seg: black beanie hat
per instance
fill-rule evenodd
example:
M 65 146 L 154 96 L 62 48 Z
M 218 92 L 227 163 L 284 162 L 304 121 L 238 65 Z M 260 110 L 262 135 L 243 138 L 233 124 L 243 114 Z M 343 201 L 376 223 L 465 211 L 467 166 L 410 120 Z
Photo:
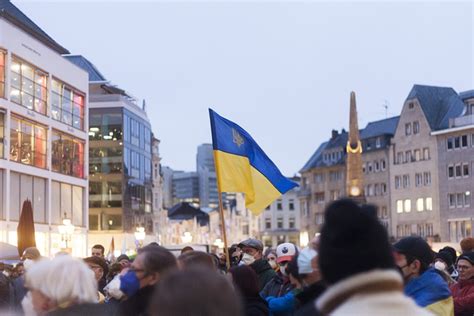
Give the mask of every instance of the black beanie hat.
M 318 256 L 319 266 L 324 279 L 328 284 L 332 284 L 358 273 L 369 271 L 376 269 L 394 269 L 395 265 L 387 233 L 385 229 L 376 216 L 376 208 L 368 205 L 360 206 L 350 199 L 341 199 L 330 204 L 325 211 L 325 221 L 321 231 L 320 244 Z
M 440 250 L 435 256 L 435 260 L 438 259 L 440 259 L 445 262 L 448 268 L 452 266 L 454 262 L 450 253 L 446 250 Z
M 399 253 L 411 256 L 416 259 L 418 259 L 426 268 L 433 262 L 434 258 L 434 254 L 429 245 L 424 239 L 418 236 L 410 236 L 403 238 L 393 245 L 394 250 Z
M 440 250 L 440 252 L 443 251 L 448 252 L 450 254 L 453 264 L 456 262 L 457 258 L 457 253 L 455 249 L 449 246 L 446 246 Z

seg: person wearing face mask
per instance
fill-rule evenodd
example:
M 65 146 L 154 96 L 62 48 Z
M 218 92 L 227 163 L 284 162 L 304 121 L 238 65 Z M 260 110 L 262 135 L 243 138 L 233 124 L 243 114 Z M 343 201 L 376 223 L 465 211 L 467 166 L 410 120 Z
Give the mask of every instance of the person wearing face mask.
M 294 289 L 294 286 L 291 284 L 287 269 L 289 263 L 297 253 L 296 246 L 291 243 L 283 243 L 278 246 L 276 250 L 277 256 L 277 262 L 280 268 L 280 270 L 267 285 L 263 289 L 260 294 L 264 299 L 270 298 L 272 299 L 282 297 L 284 296 Z M 274 315 L 285 315 L 288 313 L 275 313 L 269 303 L 270 309 Z
M 459 276 L 458 283 L 450 286 L 450 289 L 452 293 L 454 302 L 454 310 L 455 316 L 463 316 L 472 315 L 474 310 L 474 252 L 468 252 L 461 255 L 458 259 L 457 264 L 457 268 L 459 272 Z
M 269 248 L 266 252 L 265 257 L 268 262 L 274 271 L 277 272 L 279 271 L 279 266 L 276 261 L 277 257 L 276 251 L 273 249 Z
M 444 250 L 440 250 L 435 256 L 435 261 L 433 265 L 434 268 L 439 271 L 444 280 L 447 282 L 449 286 L 455 283 L 456 283 L 456 281 L 452 276 L 452 272 L 451 268 L 453 267 L 453 262 L 451 254 L 448 251 Z
M 261 291 L 266 285 L 276 274 L 269 264 L 268 261 L 263 258 L 263 246 L 262 242 L 256 239 L 250 238 L 243 241 L 237 246 L 242 250 L 243 255 L 241 261 L 242 264 L 250 266 L 257 274 L 259 282 L 259 291 Z
M 138 254 L 130 268 L 122 272 L 120 279 L 120 291 L 124 293 L 127 297 L 119 304 L 119 315 L 147 315 L 147 311 L 155 286 L 164 275 L 177 268 L 177 262 L 175 256 L 169 251 L 161 246 L 153 245 L 148 245 L 138 250 Z
M 434 258 L 432 250 L 426 241 L 417 235 L 403 238 L 393 245 L 395 261 L 402 273 L 405 283 L 404 291 L 406 295 L 412 298 L 420 306 L 437 315 L 453 315 L 454 308 L 453 301 L 448 285 L 443 279 L 437 269 L 430 267 Z

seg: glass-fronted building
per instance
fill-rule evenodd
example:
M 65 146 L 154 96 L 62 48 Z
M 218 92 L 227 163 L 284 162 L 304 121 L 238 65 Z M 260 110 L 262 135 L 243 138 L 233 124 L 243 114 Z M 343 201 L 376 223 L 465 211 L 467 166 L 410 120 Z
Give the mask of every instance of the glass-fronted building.
M 100 243 L 107 247 L 113 237 L 116 243 L 129 249 L 134 249 L 134 235 L 137 227 L 144 227 L 147 234 L 153 233 L 152 184 L 152 134 L 150 122 L 143 107 L 137 105 L 136 100 L 123 90 L 111 85 L 97 69 L 85 58 L 81 56 L 66 56 L 70 61 L 89 72 L 89 223 L 89 238 L 91 242 Z
M 87 192 L 88 182 L 87 178 L 88 166 L 86 153 L 88 149 L 87 114 L 88 77 L 86 72 L 67 61 L 62 55 L 70 53 L 51 38 L 9 1 L 2 1 L 0 8 L 5 14 L 0 15 L 0 98 L 0 241 L 16 245 L 18 240 L 17 229 L 24 201 L 30 200 L 33 210 L 36 244 L 42 255 L 51 256 L 60 251 L 69 251 L 75 256 L 82 257 L 86 255 L 88 218 L 87 211 L 88 197 Z M 64 234 L 61 227 L 66 221 L 75 226 L 72 233 Z

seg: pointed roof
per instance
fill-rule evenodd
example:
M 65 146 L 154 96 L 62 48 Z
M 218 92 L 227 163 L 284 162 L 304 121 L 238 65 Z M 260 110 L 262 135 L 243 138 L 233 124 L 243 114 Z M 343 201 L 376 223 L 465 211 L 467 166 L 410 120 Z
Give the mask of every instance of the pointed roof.
M 192 219 L 196 217 L 199 223 L 203 225 L 207 223 L 209 219 L 209 215 L 200 209 L 193 206 L 186 202 L 182 202 L 175 205 L 169 209 L 168 214 L 168 218 L 175 220 L 187 220 Z
M 8 0 L 0 0 L 0 16 L 32 36 L 47 46 L 55 51 L 60 54 L 69 54 L 70 52 L 65 48 L 59 44 L 53 39 L 36 24 L 14 5 Z
M 62 56 L 74 64 L 89 73 L 89 82 L 106 82 L 107 80 L 100 72 L 93 63 L 88 60 L 88 59 L 81 55 L 64 55 L 66 56 Z
M 461 98 L 453 88 L 421 85 L 414 85 L 405 101 L 411 100 L 416 98 L 420 104 L 423 111 L 432 131 L 449 128 L 449 119 L 460 116 L 463 111 L 465 106 Z
M 474 98 L 474 90 L 467 90 L 469 91 L 464 91 L 459 93 L 460 98 L 464 101 L 468 99 Z
M 365 139 L 385 135 L 394 135 L 396 130 L 396 129 L 400 116 L 397 116 L 385 119 L 368 123 L 366 127 L 361 131 L 361 139 Z

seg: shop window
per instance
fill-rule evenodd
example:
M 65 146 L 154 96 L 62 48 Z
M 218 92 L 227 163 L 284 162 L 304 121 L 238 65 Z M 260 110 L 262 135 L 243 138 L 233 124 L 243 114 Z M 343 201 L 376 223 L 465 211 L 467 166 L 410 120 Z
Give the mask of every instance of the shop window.
M 52 118 L 65 124 L 81 130 L 84 128 L 84 97 L 81 93 L 61 82 L 57 80 L 53 79 L 52 84 L 51 111 Z
M 18 117 L 12 116 L 11 120 L 10 137 L 10 160 L 41 168 L 46 168 L 46 139 L 47 131 L 45 127 L 36 124 L 30 121 L 22 119 Z

